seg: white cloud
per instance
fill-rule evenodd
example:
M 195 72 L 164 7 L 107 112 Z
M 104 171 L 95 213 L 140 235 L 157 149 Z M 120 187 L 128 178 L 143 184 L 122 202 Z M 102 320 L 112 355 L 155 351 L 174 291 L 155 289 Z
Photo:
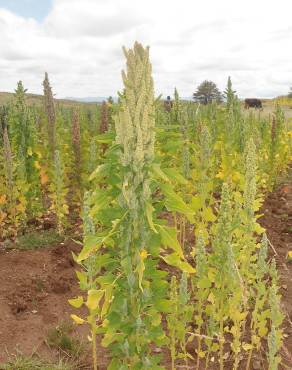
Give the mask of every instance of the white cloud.
M 41 93 L 44 70 L 48 71 L 54 91 L 58 97 L 71 96 L 98 96 L 115 95 L 117 90 L 121 89 L 120 72 L 125 63 L 121 48 L 122 44 L 130 48 L 135 40 L 151 46 L 151 57 L 157 94 L 170 95 L 176 85 L 182 96 L 190 96 L 198 84 L 205 79 L 210 79 L 217 83 L 220 89 L 224 89 L 228 76 L 231 75 L 235 88 L 240 96 L 259 96 L 266 97 L 286 93 L 292 83 L 292 53 L 291 0 L 279 0 L 276 5 L 272 2 L 248 0 L 195 1 L 191 0 L 149 0 L 145 2 L 133 0 L 54 0 L 52 10 L 41 23 L 31 18 L 22 18 L 4 9 L 0 9 L 0 67 L 2 72 L 0 76 L 0 90 L 12 91 L 21 78 L 29 91 Z

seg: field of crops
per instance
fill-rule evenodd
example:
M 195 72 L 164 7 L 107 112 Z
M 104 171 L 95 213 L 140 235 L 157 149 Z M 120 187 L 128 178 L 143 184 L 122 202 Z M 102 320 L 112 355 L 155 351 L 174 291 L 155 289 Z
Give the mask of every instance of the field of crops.
M 44 91 L 43 106 L 27 104 L 25 87 L 19 81 L 13 100 L 0 108 L 0 147 L 0 369 L 41 370 L 107 369 L 112 370 L 173 369 L 250 369 L 271 370 L 292 368 L 292 250 L 292 182 L 291 178 L 292 146 L 292 122 L 277 100 L 267 114 L 253 109 L 245 112 L 234 92 L 229 78 L 225 93 L 226 103 L 201 105 L 180 100 L 176 88 L 171 106 L 155 96 L 148 48 L 136 43 L 132 49 L 125 50 L 126 68 L 122 74 L 124 87 L 116 105 L 112 100 L 99 105 L 56 105 L 47 73 L 43 83 Z

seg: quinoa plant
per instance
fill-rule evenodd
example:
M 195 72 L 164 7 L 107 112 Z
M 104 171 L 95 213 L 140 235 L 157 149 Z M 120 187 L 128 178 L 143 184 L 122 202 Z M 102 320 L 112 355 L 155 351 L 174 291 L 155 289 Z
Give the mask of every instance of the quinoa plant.
M 7 109 L 2 108 L 0 114 L 1 124 L 3 131 L 3 171 L 4 169 L 3 178 L 4 182 L 3 191 L 4 194 L 1 194 L 1 208 L 4 208 L 1 211 L 2 224 L 5 217 L 5 229 L 2 235 L 16 237 L 20 227 L 23 225 L 26 218 L 26 209 L 27 203 L 25 197 L 22 193 L 27 190 L 26 184 L 17 180 L 15 174 L 15 170 L 13 154 L 11 148 L 10 140 L 7 125 Z
M 36 148 L 38 137 L 34 113 L 33 109 L 27 106 L 25 94 L 27 90 L 23 86 L 22 81 L 19 81 L 15 91 L 13 104 L 9 107 L 8 114 L 9 129 L 12 145 L 12 149 L 15 155 L 15 159 L 17 176 L 18 181 L 22 183 L 27 190 L 22 189 L 27 202 L 27 216 L 30 218 L 38 216 L 41 209 L 41 189 L 39 181 L 40 174 L 39 170 L 35 164 L 38 159 L 37 150 Z
M 107 132 L 109 128 L 109 117 L 108 106 L 107 102 L 103 101 L 101 106 L 101 110 L 100 125 L 99 131 L 101 134 Z
M 202 233 L 199 233 L 197 239 L 196 247 L 194 251 L 194 255 L 196 262 L 196 274 L 193 279 L 194 295 L 196 299 L 195 306 L 195 314 L 194 319 L 196 326 L 196 332 L 198 336 L 196 353 L 197 351 L 197 369 L 201 368 L 200 367 L 200 359 L 204 357 L 206 353 L 202 349 L 202 338 L 204 322 L 205 306 L 210 292 L 211 284 L 212 284 L 207 275 L 209 266 L 208 261 L 208 257 L 206 252 L 204 239 Z
M 55 154 L 56 146 L 56 116 L 53 96 L 52 89 L 48 78 L 48 74 L 46 71 L 45 76 L 45 78 L 43 82 L 44 96 L 44 107 L 47 118 L 47 129 L 48 141 L 51 159 L 53 159 Z
M 246 370 L 250 370 L 251 361 L 254 349 L 255 350 L 259 351 L 261 344 L 261 340 L 267 336 L 268 330 L 267 324 L 268 320 L 269 312 L 266 308 L 268 296 L 268 278 L 267 274 L 269 270 L 267 262 L 267 258 L 268 242 L 266 234 L 263 234 L 262 240 L 260 245 L 260 249 L 258 255 L 257 261 L 255 265 L 255 269 L 256 279 L 254 284 L 251 289 L 252 289 L 252 296 L 256 298 L 254 298 L 254 303 L 252 312 L 250 325 L 251 339 L 250 343 L 245 345 L 245 348 L 248 352 L 248 357 L 246 366 Z
M 74 176 L 76 183 L 76 187 L 75 192 L 77 196 L 77 200 L 80 201 L 82 188 L 82 180 L 81 175 L 82 171 L 81 162 L 82 164 L 81 151 L 81 137 L 80 128 L 79 115 L 77 110 L 76 109 L 73 111 L 72 124 L 72 141 L 74 160 Z
M 283 315 L 281 311 L 280 302 L 280 296 L 278 290 L 278 277 L 275 260 L 273 258 L 270 269 L 270 273 L 272 281 L 271 287 L 269 291 L 270 320 L 271 329 L 268 335 L 268 356 L 269 370 L 277 370 L 281 361 L 281 359 L 279 355 L 279 351 L 282 345 L 283 337 L 283 333 L 281 327 L 283 320 Z
M 155 174 L 163 174 L 158 164 L 154 162 L 155 116 L 154 92 L 148 48 L 144 49 L 140 44 L 135 43 L 134 48 L 128 51 L 124 49 L 127 60 L 127 71 L 122 74 L 125 88 L 120 97 L 120 106 L 115 120 L 116 140 L 104 155 L 104 162 L 92 173 L 91 180 L 97 182 L 97 186 L 92 190 L 90 213 L 96 226 L 95 234 L 84 239 L 84 247 L 75 261 L 82 263 L 91 256 L 95 256 L 96 260 L 103 268 L 103 274 L 95 280 L 95 290 L 101 294 L 111 289 L 106 312 L 103 316 L 96 312 L 96 321 L 102 319 L 101 330 L 103 334 L 102 345 L 110 348 L 112 359 L 108 369 L 159 369 L 161 355 L 151 353 L 153 345 L 160 346 L 168 342 L 161 325 L 162 313 L 171 311 L 171 304 L 167 297 L 168 284 L 165 278 L 167 273 L 158 269 L 158 265 L 161 249 L 163 261 L 187 272 L 195 271 L 184 259 L 181 247 L 178 242 L 175 229 L 164 225 L 157 217 L 156 203 L 160 200 L 154 199 L 159 187 L 168 199 L 167 204 L 171 208 L 176 210 L 178 199 L 169 186 L 160 184 Z M 188 210 L 184 202 L 179 197 L 179 205 Z M 171 248 L 173 252 L 169 254 L 167 249 Z M 169 180 L 165 174 L 163 178 Z
M 65 185 L 65 179 L 64 168 L 63 164 L 61 160 L 60 152 L 56 149 L 54 157 L 54 166 L 53 181 L 50 186 L 51 194 L 50 194 L 52 202 L 51 209 L 56 215 L 58 232 L 60 235 L 64 234 L 67 225 L 67 221 L 68 207 L 66 198 L 67 194 L 67 189 Z
M 234 259 L 232 249 L 232 213 L 231 192 L 230 185 L 224 183 L 222 189 L 220 209 L 212 243 L 212 247 L 213 251 L 210 260 L 215 270 L 214 285 L 212 292 L 215 307 L 214 318 L 218 323 L 219 327 L 218 340 L 219 338 L 219 354 L 220 370 L 224 370 L 224 354 L 223 352 L 225 340 L 224 336 L 225 332 L 225 321 L 229 314 L 231 309 L 230 298 L 234 292 L 238 289 L 238 279 L 235 279 L 236 275 Z

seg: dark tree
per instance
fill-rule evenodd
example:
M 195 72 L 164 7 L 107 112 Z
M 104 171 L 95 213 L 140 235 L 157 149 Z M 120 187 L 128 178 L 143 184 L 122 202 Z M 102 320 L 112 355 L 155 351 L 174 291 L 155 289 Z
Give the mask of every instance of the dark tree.
M 197 90 L 193 95 L 193 99 L 197 102 L 199 102 L 203 104 L 207 104 L 213 101 L 220 102 L 222 101 L 222 94 L 217 87 L 215 83 L 211 81 L 205 80 L 198 86 Z
M 291 98 L 292 98 L 292 87 L 290 87 L 290 92 L 288 93 L 288 97 Z

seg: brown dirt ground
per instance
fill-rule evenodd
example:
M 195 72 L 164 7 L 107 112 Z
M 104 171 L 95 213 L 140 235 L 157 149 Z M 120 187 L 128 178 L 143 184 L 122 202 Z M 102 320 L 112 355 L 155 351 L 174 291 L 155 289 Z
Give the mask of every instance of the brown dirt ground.
M 58 353 L 48 347 L 45 341 L 49 329 L 57 326 L 63 320 L 70 320 L 70 314 L 77 311 L 68 304 L 68 299 L 76 296 L 80 293 L 76 278 L 74 262 L 71 255 L 72 250 L 76 252 L 79 248 L 74 242 L 64 242 L 66 243 L 38 250 L 26 251 L 11 250 L 7 251 L 0 249 L 0 364 L 8 360 L 9 355 L 16 353 L 17 349 L 24 355 L 30 355 L 37 352 L 43 359 L 54 360 L 58 358 Z M 292 183 L 290 179 L 267 197 L 262 210 L 263 216 L 260 220 L 261 225 L 266 228 L 268 237 L 271 244 L 270 255 L 275 255 L 281 279 L 282 306 L 286 316 L 284 324 L 285 339 L 281 354 L 287 369 L 292 369 L 292 264 L 287 263 L 286 257 L 288 250 L 292 250 Z M 101 370 L 105 369 L 108 361 L 107 353 L 102 347 L 98 345 L 98 361 Z M 87 332 L 85 327 L 79 325 L 73 334 L 86 343 Z M 91 369 L 89 354 L 84 364 L 80 369 Z M 180 369 L 187 368 L 179 365 Z M 225 369 L 229 368 L 227 363 Z
M 283 327 L 285 335 L 284 344 L 281 353 L 283 361 L 288 369 L 292 369 L 292 263 L 287 263 L 287 252 L 292 250 L 292 172 L 290 168 L 290 178 L 278 187 L 276 191 L 270 194 L 265 201 L 263 207 L 263 212 L 264 216 L 259 221 L 263 227 L 267 230 L 267 235 L 270 242 L 270 257 L 274 256 L 277 263 L 278 270 L 280 277 L 280 281 L 281 287 L 280 292 L 282 296 L 282 309 L 285 315 L 285 319 Z

